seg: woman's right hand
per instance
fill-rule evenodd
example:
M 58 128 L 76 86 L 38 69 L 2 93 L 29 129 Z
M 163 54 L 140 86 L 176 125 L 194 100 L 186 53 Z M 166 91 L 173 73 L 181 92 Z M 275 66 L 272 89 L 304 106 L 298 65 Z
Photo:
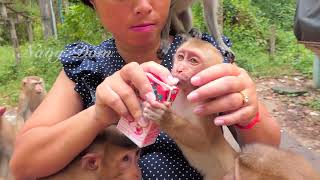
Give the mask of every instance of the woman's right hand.
M 96 102 L 95 107 L 96 119 L 101 122 L 104 126 L 115 123 L 122 117 L 133 120 L 139 121 L 142 116 L 142 112 L 141 107 L 138 96 L 139 95 L 142 99 L 155 100 L 155 96 L 152 89 L 151 85 L 145 73 L 146 72 L 150 72 L 156 75 L 161 78 L 163 82 L 171 85 L 175 85 L 178 81 L 172 77 L 170 71 L 166 68 L 152 61 L 139 65 L 138 63 L 134 62 L 127 64 L 120 70 L 116 72 L 112 75 L 108 77 L 97 87 L 96 94 Z M 109 122 L 107 122 L 105 117 L 109 117 Z

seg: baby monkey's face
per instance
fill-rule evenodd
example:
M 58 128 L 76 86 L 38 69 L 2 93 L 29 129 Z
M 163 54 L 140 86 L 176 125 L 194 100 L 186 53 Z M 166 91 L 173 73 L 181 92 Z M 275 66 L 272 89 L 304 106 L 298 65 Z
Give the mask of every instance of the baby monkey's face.
M 179 82 L 184 83 L 190 83 L 190 79 L 195 75 L 206 68 L 211 66 L 222 62 L 222 58 L 218 51 L 211 44 L 207 45 L 198 46 L 199 44 L 198 40 L 196 43 L 192 41 L 184 43 L 177 51 L 174 57 L 174 63 L 172 71 L 172 75 L 180 80 Z M 206 42 L 200 42 L 201 43 L 208 43 Z
M 201 52 L 202 50 L 195 48 L 182 47 L 177 50 L 177 51 L 174 58 L 174 65 L 172 71 L 172 75 L 177 78 L 181 81 L 189 81 L 193 75 L 197 74 L 199 72 L 205 68 L 205 65 L 204 61 L 206 61 L 205 58 Z

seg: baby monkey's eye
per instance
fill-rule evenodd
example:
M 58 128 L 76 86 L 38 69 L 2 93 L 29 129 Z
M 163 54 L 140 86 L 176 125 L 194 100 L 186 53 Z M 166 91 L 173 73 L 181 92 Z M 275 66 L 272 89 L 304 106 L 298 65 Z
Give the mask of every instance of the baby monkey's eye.
M 198 60 L 195 58 L 190 58 L 189 61 L 191 64 L 198 64 Z
M 182 54 L 178 54 L 177 57 L 178 60 L 180 61 L 184 59 L 184 56 Z

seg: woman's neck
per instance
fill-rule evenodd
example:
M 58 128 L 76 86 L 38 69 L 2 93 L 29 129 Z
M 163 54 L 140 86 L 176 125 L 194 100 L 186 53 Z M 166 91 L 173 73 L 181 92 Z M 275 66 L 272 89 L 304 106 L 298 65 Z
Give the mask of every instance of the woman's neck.
M 119 53 L 126 63 L 135 62 L 139 63 L 139 64 L 150 61 L 154 61 L 160 63 L 161 61 L 157 56 L 157 52 L 160 46 L 160 41 L 156 42 L 152 44 L 148 44 L 147 46 L 142 46 L 136 47 L 124 45 L 116 41 L 115 42 L 118 53 Z

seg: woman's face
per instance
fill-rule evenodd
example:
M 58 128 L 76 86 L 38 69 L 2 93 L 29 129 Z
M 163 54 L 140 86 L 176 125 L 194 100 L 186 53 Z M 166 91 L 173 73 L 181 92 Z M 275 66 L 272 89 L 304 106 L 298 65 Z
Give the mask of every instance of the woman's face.
M 142 46 L 159 41 L 161 31 L 167 19 L 170 5 L 170 0 L 93 0 L 95 7 L 97 13 L 105 29 L 111 32 L 116 40 L 122 43 L 132 46 Z

